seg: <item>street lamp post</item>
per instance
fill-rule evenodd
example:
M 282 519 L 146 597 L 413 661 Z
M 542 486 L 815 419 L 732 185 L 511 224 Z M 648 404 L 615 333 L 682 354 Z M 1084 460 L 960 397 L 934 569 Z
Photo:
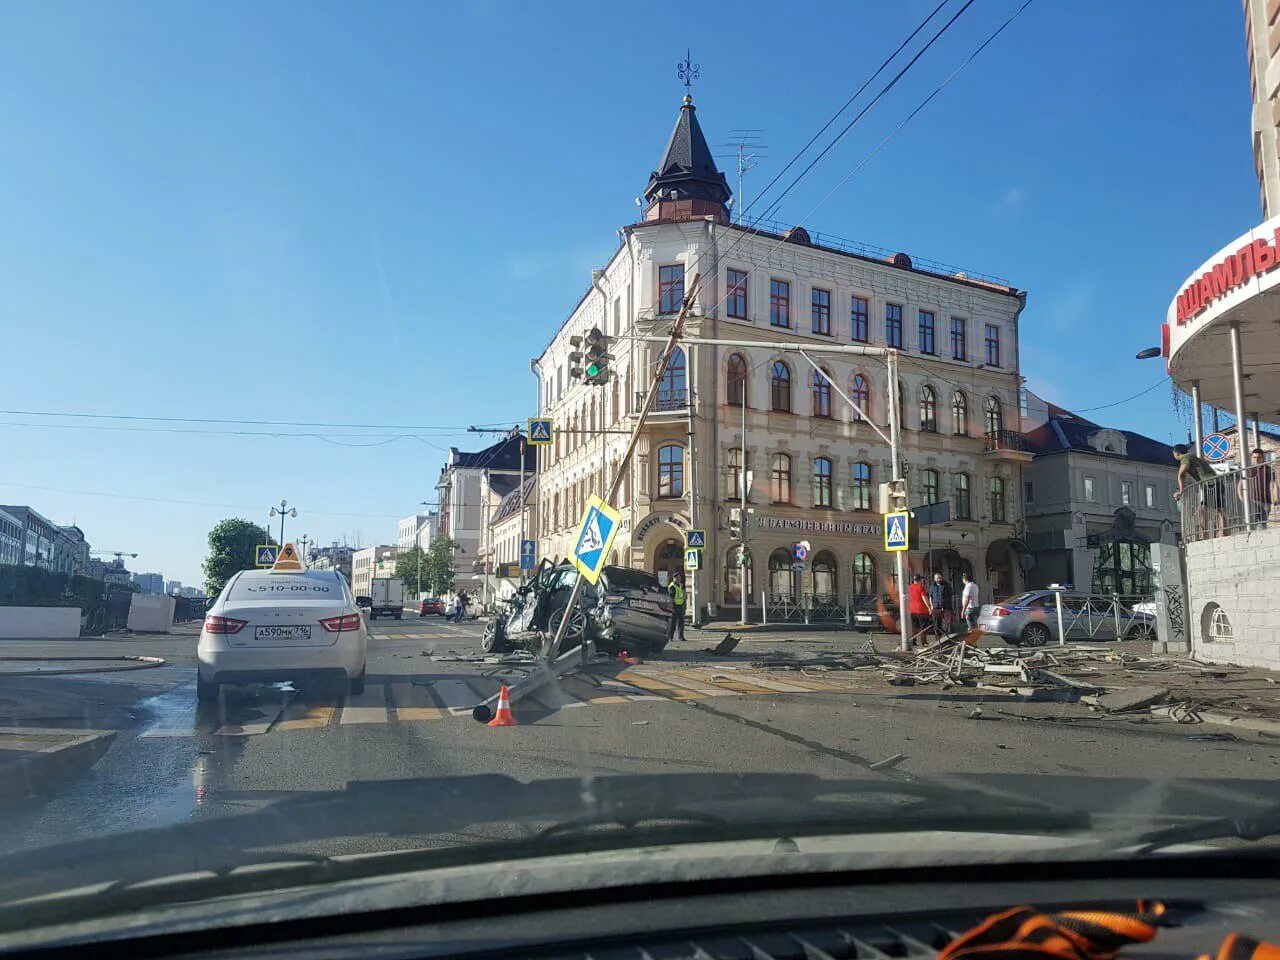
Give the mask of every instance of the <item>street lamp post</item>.
M 305 534 L 299 537 L 299 543 L 301 544 L 302 556 L 305 561 L 308 557 L 307 552 L 307 545 L 313 542 L 315 542 Z
M 285 516 L 296 518 L 298 514 L 296 508 L 288 508 L 287 500 L 282 499 L 278 508 L 273 506 L 269 511 L 269 517 L 274 517 L 278 515 L 280 518 L 280 536 L 279 543 L 282 547 L 284 543 Z

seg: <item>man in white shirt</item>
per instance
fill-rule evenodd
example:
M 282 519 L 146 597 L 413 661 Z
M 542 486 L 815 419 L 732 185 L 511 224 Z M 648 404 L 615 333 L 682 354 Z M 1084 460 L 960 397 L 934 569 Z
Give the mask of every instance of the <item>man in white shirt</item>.
M 979 595 L 979 590 L 977 585 L 968 574 L 962 574 L 963 586 L 961 596 L 961 613 L 967 624 L 969 631 L 973 631 L 976 627 L 981 605 Z

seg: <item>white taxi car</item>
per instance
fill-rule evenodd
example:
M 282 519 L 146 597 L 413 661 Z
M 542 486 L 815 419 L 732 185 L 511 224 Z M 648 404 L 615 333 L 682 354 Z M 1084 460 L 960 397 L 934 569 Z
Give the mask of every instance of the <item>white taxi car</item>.
M 293 569 L 249 570 L 235 574 L 209 609 L 199 636 L 197 698 L 202 701 L 215 700 L 222 685 L 322 679 L 342 680 L 352 693 L 363 692 L 368 640 L 367 629 L 345 578 L 338 571 L 308 571 L 297 565 Z

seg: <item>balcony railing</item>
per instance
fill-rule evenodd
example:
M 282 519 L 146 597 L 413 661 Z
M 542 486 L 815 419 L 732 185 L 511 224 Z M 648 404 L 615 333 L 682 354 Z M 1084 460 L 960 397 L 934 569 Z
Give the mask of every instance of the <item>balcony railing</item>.
M 985 449 L 989 451 L 1006 450 L 1025 452 L 1027 448 L 1024 437 L 1020 432 L 1009 430 L 998 430 L 985 433 L 984 444 Z
M 1237 469 L 1206 480 L 1185 485 L 1180 501 L 1183 541 L 1191 542 L 1235 534 L 1265 527 L 1277 518 L 1276 504 L 1280 499 L 1275 470 L 1271 464 L 1250 465 L 1245 471 Z
M 652 408 L 652 412 L 685 412 L 688 407 L 688 390 L 662 389 L 658 393 Z M 635 402 L 635 410 L 641 409 L 645 400 L 644 392 L 637 392 Z

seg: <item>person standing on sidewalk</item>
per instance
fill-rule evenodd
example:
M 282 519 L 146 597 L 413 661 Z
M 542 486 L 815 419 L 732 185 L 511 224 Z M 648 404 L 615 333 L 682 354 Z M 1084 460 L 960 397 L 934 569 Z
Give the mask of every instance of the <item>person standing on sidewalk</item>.
M 672 640 L 678 632 L 680 642 L 685 641 L 685 609 L 686 599 L 684 583 L 685 579 L 683 571 L 677 571 L 668 585 L 668 591 L 673 603 L 673 613 L 668 629 L 668 643 Z
M 913 635 L 919 635 L 929 621 L 930 613 L 927 596 L 921 575 L 915 574 L 909 587 L 909 602 L 908 609 L 911 619 Z
M 933 582 L 929 587 L 928 594 L 929 605 L 935 631 L 940 635 L 945 635 L 948 631 L 948 623 L 953 603 L 953 591 L 949 583 L 944 580 L 941 572 L 935 572 Z
M 967 572 L 961 574 L 963 585 L 961 599 L 961 615 L 964 619 L 969 632 L 973 632 L 976 628 L 981 605 L 978 586 Z
M 1273 467 L 1265 461 L 1264 451 L 1260 448 L 1255 448 L 1252 452 L 1252 463 L 1246 481 L 1247 491 L 1250 503 L 1250 515 L 1255 529 L 1261 529 L 1266 527 L 1275 497 L 1276 481 Z

